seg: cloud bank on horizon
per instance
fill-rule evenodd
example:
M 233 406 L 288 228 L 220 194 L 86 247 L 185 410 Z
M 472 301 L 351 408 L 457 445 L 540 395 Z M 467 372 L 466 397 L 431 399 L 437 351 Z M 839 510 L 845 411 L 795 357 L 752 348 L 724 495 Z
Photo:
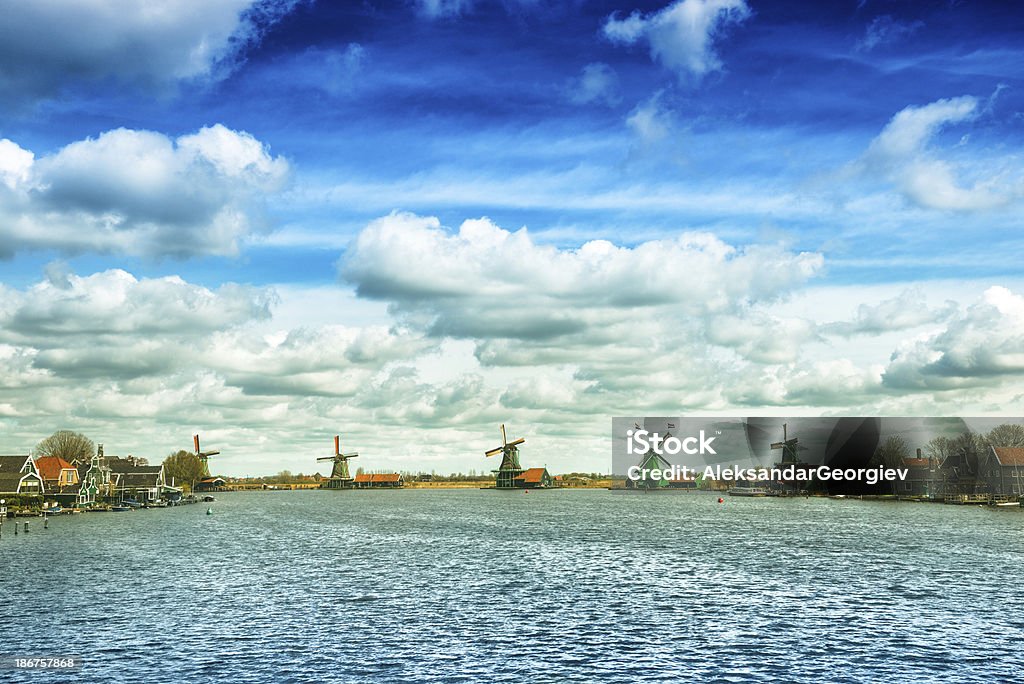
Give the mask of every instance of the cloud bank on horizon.
M 0 387 L 0 440 L 7 451 L 25 451 L 56 428 L 80 429 L 115 452 L 162 458 L 198 431 L 222 449 L 224 474 L 313 470 L 337 431 L 381 468 L 450 471 L 488 468 L 482 457 L 501 421 L 529 437 L 529 459 L 559 470 L 604 470 L 610 415 L 701 413 L 1006 414 L 1024 397 L 1024 280 L 1020 269 L 1024 150 L 1019 36 L 1024 12 L 1001 4 L 801 4 L 711 0 L 571 4 L 474 0 L 344 4 L 291 0 L 175 1 L 155 10 L 137 0 L 15 2 L 0 38 Z

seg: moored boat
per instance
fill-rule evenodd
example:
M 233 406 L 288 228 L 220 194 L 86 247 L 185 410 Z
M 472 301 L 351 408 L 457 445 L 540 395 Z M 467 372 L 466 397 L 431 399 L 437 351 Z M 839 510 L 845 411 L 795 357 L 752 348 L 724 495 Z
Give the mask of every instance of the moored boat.
M 763 497 L 768 496 L 768 492 L 765 488 L 759 487 L 737 486 L 728 490 L 727 493 L 729 496 L 752 497 Z

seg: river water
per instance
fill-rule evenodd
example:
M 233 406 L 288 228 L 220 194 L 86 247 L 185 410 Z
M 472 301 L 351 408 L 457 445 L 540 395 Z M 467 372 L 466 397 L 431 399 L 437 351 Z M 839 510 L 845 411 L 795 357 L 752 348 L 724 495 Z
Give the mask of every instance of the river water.
M 517 493 L 472 490 L 228 492 L 209 505 L 52 518 L 47 529 L 32 518 L 28 535 L 13 536 L 13 520 L 5 521 L 0 542 L 0 654 L 82 657 L 82 670 L 73 675 L 3 670 L 0 681 L 171 682 L 623 682 L 652 681 L 789 682 L 1024 681 L 1024 510 L 821 499 L 725 499 L 709 494 L 620 495 L 594 489 Z

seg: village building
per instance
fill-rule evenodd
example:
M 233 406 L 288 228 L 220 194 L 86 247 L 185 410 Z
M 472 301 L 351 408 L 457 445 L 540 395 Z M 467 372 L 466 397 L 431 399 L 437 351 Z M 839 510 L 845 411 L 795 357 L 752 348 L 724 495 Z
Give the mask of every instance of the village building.
M 132 457 L 108 459 L 107 464 L 111 472 L 116 498 L 120 500 L 130 499 L 143 503 L 150 503 L 158 501 L 166 495 L 180 493 L 178 488 L 168 486 L 165 480 L 163 465 L 141 465 L 139 460 Z
M 203 478 L 195 483 L 195 492 L 204 492 L 223 491 L 226 487 L 227 482 L 224 478 L 217 476 Z
M 513 486 L 517 488 L 545 488 L 553 486 L 554 480 L 545 467 L 533 467 L 525 470 L 515 477 Z
M 92 456 L 89 463 L 78 465 L 80 485 L 75 503 L 79 506 L 88 506 L 104 499 L 109 499 L 113 497 L 117 483 L 117 478 L 106 464 L 103 452 L 103 444 L 97 446 L 97 454 Z
M 981 469 L 981 477 L 987 484 L 991 493 L 998 496 L 1020 496 L 1024 491 L 1024 448 L 1016 447 L 990 447 L 988 457 Z
M 921 449 L 917 449 L 916 457 L 903 459 L 903 464 L 907 472 L 906 478 L 901 482 L 896 483 L 896 493 L 901 496 L 924 497 L 934 497 L 940 494 L 942 479 L 938 463 L 933 459 L 922 456 Z
M 47 493 L 57 493 L 62 491 L 66 488 L 74 488 L 77 492 L 77 487 L 80 483 L 79 471 L 76 467 L 62 458 L 54 456 L 43 456 L 35 459 L 36 468 L 43 480 Z
M 398 473 L 362 473 L 356 475 L 353 481 L 353 487 L 358 488 L 403 488 L 405 483 L 402 475 Z
M 7 455 L 0 457 L 0 495 L 38 496 L 43 494 L 45 490 L 43 478 L 39 473 L 33 460 L 30 455 Z

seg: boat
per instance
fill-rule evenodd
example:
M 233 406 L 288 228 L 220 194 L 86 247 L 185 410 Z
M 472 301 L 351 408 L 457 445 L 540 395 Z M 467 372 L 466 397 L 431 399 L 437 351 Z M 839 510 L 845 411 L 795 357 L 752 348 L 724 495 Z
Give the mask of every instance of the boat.
M 124 499 L 122 502 L 123 505 L 126 505 L 132 508 L 140 508 L 144 505 L 142 503 L 134 499 Z
M 1000 507 L 1017 507 L 1021 506 L 1020 501 L 1015 501 L 1011 502 L 999 502 L 994 504 L 995 506 Z
M 111 507 L 110 511 L 117 512 L 123 512 L 135 510 L 131 506 L 123 504 L 119 504 Z
M 768 496 L 768 491 L 762 487 L 738 486 L 728 489 L 727 493 L 729 496 L 752 497 L 763 497 Z
M 147 507 L 152 508 L 167 508 L 167 502 L 162 500 L 157 500 L 159 501 L 154 501 L 147 504 Z
M 211 495 L 205 495 L 201 498 L 203 502 L 214 502 L 215 498 Z

